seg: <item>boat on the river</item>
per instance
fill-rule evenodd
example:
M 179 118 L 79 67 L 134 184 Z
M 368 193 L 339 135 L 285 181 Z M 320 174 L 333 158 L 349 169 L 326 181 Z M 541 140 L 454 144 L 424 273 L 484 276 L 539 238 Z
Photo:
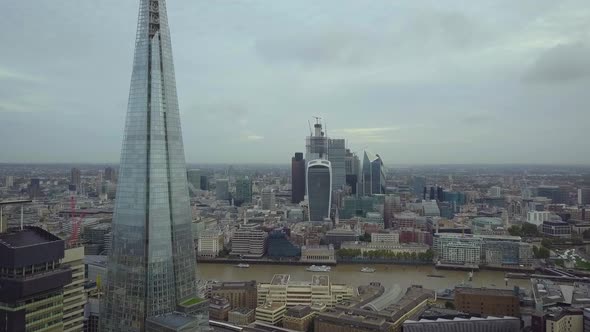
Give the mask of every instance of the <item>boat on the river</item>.
M 331 271 L 331 267 L 324 265 L 320 266 L 312 265 L 310 267 L 306 268 L 307 271 L 312 272 L 329 272 Z
M 236 267 L 241 268 L 249 268 L 250 266 L 249 264 L 241 263 L 237 265 L 236 266 Z
M 436 278 L 442 278 L 446 277 L 444 275 L 436 274 L 428 274 L 427 277 Z
M 364 267 L 361 270 L 361 272 L 368 273 L 374 273 L 376 270 L 374 268 Z

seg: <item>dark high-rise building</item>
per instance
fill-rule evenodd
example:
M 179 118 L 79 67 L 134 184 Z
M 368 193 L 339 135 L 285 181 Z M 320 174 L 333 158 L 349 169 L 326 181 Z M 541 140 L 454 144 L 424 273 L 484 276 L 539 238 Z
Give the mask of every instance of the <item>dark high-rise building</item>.
M 385 193 L 385 177 L 384 172 L 383 163 L 379 155 L 373 156 L 365 151 L 363 161 L 362 171 L 363 193 L 365 195 L 370 195 L 381 194 Z
M 332 190 L 331 179 L 331 166 L 329 161 L 319 159 L 317 160 L 308 161 L 307 172 L 307 193 L 309 209 L 309 215 L 310 221 L 322 221 L 330 216 Z
M 148 321 L 165 324 L 164 316 L 179 312 L 208 319 L 208 314 L 203 314 L 196 288 L 195 248 L 192 236 L 191 221 L 186 169 L 175 81 L 170 35 L 165 0 L 141 0 L 140 4 L 136 37 L 134 61 L 114 212 L 112 226 L 112 241 L 107 268 L 104 303 L 100 315 L 101 332 L 124 331 L 145 331 Z
M 439 201 L 444 201 L 444 191 L 442 187 L 437 186 L 437 195 L 436 199 Z
M 252 181 L 249 177 L 245 177 L 236 180 L 236 193 L 234 199 L 235 204 L 240 205 L 243 203 L 252 203 Z
M 346 183 L 345 154 L 346 156 L 345 139 L 332 139 L 328 138 L 328 160 L 330 161 L 332 169 L 332 189 L 337 190 L 341 189 Z
M 72 282 L 72 271 L 67 267 L 59 265 L 64 256 L 65 244 L 63 240 L 40 228 L 31 227 L 21 230 L 0 234 L 0 304 L 0 331 L 12 331 L 16 332 L 33 331 L 64 331 L 64 287 Z
M 113 182 L 116 182 L 116 172 L 114 168 L 110 167 L 106 167 L 104 171 L 104 176 L 105 180 Z
M 537 196 L 543 197 L 550 198 L 554 204 L 569 204 L 569 199 L 567 190 L 558 186 L 539 186 L 537 189 Z
M 347 175 L 346 176 L 346 184 L 351 187 L 351 193 L 356 196 L 357 192 L 358 176 L 355 174 L 349 174 Z
M 40 197 L 41 195 L 40 179 L 36 178 L 32 178 L 30 181 L 29 192 L 30 198 L 32 199 Z
M 203 190 L 209 190 L 209 180 L 207 176 L 205 175 L 201 175 L 200 180 L 200 189 Z
M 305 161 L 303 158 L 303 153 L 297 152 L 292 159 L 292 192 L 291 203 L 297 204 L 304 200 L 305 192 L 305 176 L 306 170 L 305 165 Z
M 429 197 L 431 201 L 432 200 L 436 199 L 436 194 L 435 189 L 434 187 L 430 187 L 430 193 Z
M 75 185 L 77 191 L 80 191 L 81 189 L 81 171 L 77 168 L 72 168 L 71 171 L 71 175 L 70 184 Z
M 361 170 L 360 161 L 357 155 L 350 151 L 351 150 L 346 148 L 345 161 L 346 184 L 351 187 L 352 194 L 356 195 L 360 189 L 358 185 L 359 183 L 360 177 L 359 175 Z

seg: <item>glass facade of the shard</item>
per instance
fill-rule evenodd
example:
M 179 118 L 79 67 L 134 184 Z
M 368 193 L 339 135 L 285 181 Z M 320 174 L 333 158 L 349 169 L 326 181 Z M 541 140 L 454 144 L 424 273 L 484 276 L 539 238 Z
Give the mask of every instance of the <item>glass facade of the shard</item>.
M 134 60 L 121 158 L 118 184 L 112 228 L 112 248 L 109 258 L 104 302 L 101 312 L 101 331 L 143 331 L 147 318 L 176 310 L 178 304 L 196 296 L 195 269 L 195 256 L 191 228 L 191 220 L 184 153 L 182 139 L 170 37 L 164 0 L 140 0 Z

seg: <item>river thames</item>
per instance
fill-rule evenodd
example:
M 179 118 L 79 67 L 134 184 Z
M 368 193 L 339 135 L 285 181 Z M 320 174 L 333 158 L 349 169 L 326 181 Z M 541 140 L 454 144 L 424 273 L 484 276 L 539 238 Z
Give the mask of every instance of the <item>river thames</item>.
M 438 270 L 431 266 L 395 265 L 366 265 L 377 270 L 373 273 L 367 273 L 359 272 L 363 265 L 354 265 L 341 264 L 332 267 L 331 272 L 322 272 L 316 274 L 328 274 L 333 283 L 343 283 L 355 286 L 366 284 L 375 280 L 386 286 L 398 285 L 404 289 L 412 285 L 422 285 L 426 288 L 437 290 L 451 288 L 463 282 L 467 282 L 474 287 L 501 288 L 507 288 L 511 289 L 515 286 L 530 289 L 530 280 L 510 279 L 507 286 L 504 277 L 504 272 L 500 271 L 481 270 L 474 273 L 473 282 L 468 282 L 468 272 L 464 271 Z M 309 281 L 314 273 L 306 271 L 306 266 L 296 265 L 265 265 L 253 264 L 248 268 L 239 268 L 232 264 L 197 263 L 197 273 L 200 280 L 236 281 L 253 280 L 260 282 L 269 282 L 274 274 L 290 274 L 293 281 Z M 441 275 L 445 277 L 428 277 L 429 274 Z

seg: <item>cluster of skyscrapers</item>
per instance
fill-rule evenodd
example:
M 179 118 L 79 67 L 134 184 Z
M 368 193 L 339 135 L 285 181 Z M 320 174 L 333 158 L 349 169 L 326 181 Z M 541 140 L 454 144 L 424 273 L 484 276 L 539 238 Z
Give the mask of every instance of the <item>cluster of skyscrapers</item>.
M 354 153 L 347 149 L 345 139 L 329 138 L 323 130 L 320 119 L 316 117 L 316 122 L 310 134 L 306 139 L 306 145 L 305 160 L 301 152 L 296 153 L 292 159 L 292 203 L 301 203 L 307 196 L 308 216 L 310 221 L 321 221 L 332 216 L 334 195 L 339 192 L 355 195 L 368 196 L 385 193 L 385 176 L 383 162 L 379 155 L 373 156 L 365 150 L 362 166 L 359 157 Z

